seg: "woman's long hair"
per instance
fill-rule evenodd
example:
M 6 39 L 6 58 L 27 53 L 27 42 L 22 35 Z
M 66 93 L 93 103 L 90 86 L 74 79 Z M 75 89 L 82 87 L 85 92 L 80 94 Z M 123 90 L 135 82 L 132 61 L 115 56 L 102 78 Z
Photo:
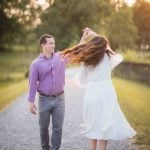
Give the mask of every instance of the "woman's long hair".
M 106 51 L 107 44 L 107 40 L 104 37 L 96 36 L 93 38 L 88 42 L 84 44 L 79 45 L 72 48 L 68 49 L 62 51 L 61 54 L 65 56 L 63 57 L 67 57 L 71 58 L 71 63 L 79 63 L 83 62 L 85 66 L 90 66 L 95 67 L 102 59 L 103 58 Z

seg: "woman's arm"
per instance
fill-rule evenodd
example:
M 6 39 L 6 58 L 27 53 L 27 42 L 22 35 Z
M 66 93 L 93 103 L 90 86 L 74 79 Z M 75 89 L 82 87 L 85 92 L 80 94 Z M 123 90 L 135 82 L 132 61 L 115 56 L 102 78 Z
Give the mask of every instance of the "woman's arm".
M 85 87 L 87 82 L 87 67 L 83 65 L 83 63 L 80 64 L 80 69 L 79 70 L 75 75 L 73 78 L 74 81 L 81 87 Z
M 80 41 L 78 45 L 83 44 L 87 42 L 93 38 L 94 37 L 99 35 L 90 29 L 91 28 L 85 27 L 87 28 L 83 29 L 83 34 Z
M 107 48 L 106 48 L 110 53 L 114 55 L 117 54 L 116 52 L 112 50 L 109 44 L 107 44 Z
M 95 37 L 96 36 L 100 36 L 98 34 L 90 29 L 88 31 L 88 37 L 91 38 Z
M 87 30 L 83 30 L 83 34 L 78 45 L 80 45 L 85 43 L 88 35 L 88 31 Z
M 114 52 L 110 47 L 108 43 L 107 45 L 107 49 L 110 53 L 109 57 L 110 55 L 110 60 L 109 58 L 110 62 L 110 67 L 112 71 L 113 67 L 114 69 L 115 67 L 116 66 L 120 63 L 122 62 L 123 58 L 123 56 L 119 53 Z
M 86 40 L 91 39 L 96 36 L 100 36 L 95 32 L 93 31 L 89 28 L 85 28 L 83 31 L 87 32 Z M 117 54 L 116 52 L 112 50 L 109 44 L 107 44 L 107 49 L 110 53 L 114 55 Z M 82 40 L 82 39 L 81 38 L 81 40 Z

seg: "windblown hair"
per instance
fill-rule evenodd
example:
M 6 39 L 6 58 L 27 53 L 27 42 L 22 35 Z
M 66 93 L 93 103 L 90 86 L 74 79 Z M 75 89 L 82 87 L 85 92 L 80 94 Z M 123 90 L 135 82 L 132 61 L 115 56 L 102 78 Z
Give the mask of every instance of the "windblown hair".
M 107 41 L 104 37 L 96 36 L 93 38 L 88 42 L 84 44 L 79 45 L 72 48 L 68 49 L 62 51 L 61 54 L 65 56 L 63 57 L 67 57 L 71 58 L 71 63 L 79 63 L 83 62 L 85 66 L 89 66 L 94 67 L 101 61 L 104 56 L 105 52 L 107 51 L 106 49 L 107 45 Z

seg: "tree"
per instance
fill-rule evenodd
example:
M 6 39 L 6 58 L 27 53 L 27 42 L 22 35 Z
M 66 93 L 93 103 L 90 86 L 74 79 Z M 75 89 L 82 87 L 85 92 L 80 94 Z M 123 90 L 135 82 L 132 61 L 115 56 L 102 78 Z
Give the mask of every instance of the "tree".
M 93 28 L 91 29 L 96 29 L 100 28 L 100 24 L 104 18 L 110 14 L 108 2 L 103 0 L 82 0 L 78 1 L 70 0 L 56 0 L 53 5 L 46 10 L 41 14 L 41 25 L 39 25 L 36 31 L 38 37 L 43 33 L 48 33 L 53 34 L 56 40 L 56 48 L 59 50 L 69 46 L 72 41 L 78 41 L 82 30 L 84 28 L 87 26 Z
M 4 50 L 6 44 L 7 45 L 8 45 L 14 42 L 18 36 L 20 37 L 24 30 L 28 30 L 30 28 L 34 21 L 37 15 L 37 12 L 40 8 L 31 0 L 1 0 L 0 3 L 0 35 L 1 33 L 0 40 L 1 44 L 0 47 L 0 51 Z
M 140 49 L 141 47 L 142 46 L 148 46 L 150 50 L 150 2 L 143 0 L 137 0 L 137 1 L 134 6 L 134 21 L 137 27 L 138 27 L 139 32 L 139 36 L 138 43 Z
M 138 31 L 133 21 L 133 15 L 132 8 L 128 7 L 125 5 L 119 9 L 119 10 L 112 13 L 108 22 L 107 29 L 107 35 L 109 40 L 111 44 L 114 49 L 121 49 L 134 48 L 137 38 Z

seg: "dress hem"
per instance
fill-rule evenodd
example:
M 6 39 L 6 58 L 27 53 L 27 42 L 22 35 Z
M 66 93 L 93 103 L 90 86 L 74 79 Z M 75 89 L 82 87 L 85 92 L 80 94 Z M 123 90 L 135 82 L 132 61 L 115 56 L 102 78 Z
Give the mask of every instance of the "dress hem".
M 127 137 L 119 138 L 108 138 L 102 137 L 98 137 L 94 136 L 96 137 L 92 136 L 94 137 L 86 135 L 85 135 L 88 139 L 92 139 L 101 140 L 108 140 L 117 141 L 126 140 L 132 138 L 133 138 L 138 134 L 136 133 L 132 135 Z

